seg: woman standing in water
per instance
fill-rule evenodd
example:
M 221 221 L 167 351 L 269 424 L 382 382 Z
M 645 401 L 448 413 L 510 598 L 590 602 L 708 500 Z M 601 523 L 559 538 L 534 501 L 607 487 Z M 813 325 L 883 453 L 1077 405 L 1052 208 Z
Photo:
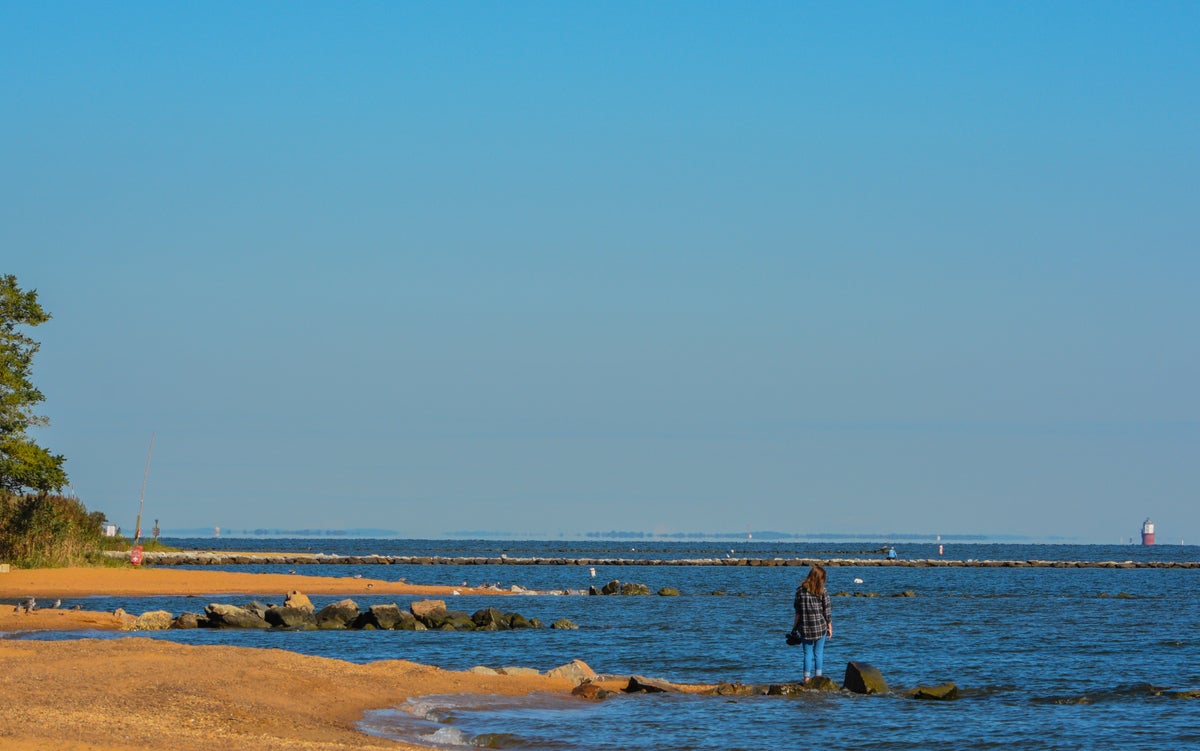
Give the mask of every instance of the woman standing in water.
M 814 564 L 805 579 L 797 589 L 794 600 L 795 617 L 792 631 L 800 637 L 804 652 L 804 683 L 808 682 L 812 676 L 823 676 L 823 652 L 825 639 L 833 635 L 830 598 L 826 590 L 826 572 L 822 566 Z

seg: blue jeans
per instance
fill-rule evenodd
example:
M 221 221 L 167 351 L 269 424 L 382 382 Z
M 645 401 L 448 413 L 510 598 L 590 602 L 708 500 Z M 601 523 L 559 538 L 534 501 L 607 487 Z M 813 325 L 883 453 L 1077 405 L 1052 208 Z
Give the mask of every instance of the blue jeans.
M 823 674 L 823 651 L 826 638 L 824 635 L 814 640 L 812 639 L 802 639 L 804 672 L 804 677 L 806 680 L 813 675 L 820 676 Z

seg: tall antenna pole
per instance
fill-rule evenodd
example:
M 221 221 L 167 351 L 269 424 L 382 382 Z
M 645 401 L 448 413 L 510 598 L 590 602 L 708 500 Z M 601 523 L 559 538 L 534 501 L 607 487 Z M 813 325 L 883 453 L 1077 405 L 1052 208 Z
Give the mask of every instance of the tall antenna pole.
M 154 432 L 152 432 L 148 452 L 142 488 L 139 503 L 139 508 L 135 524 L 136 533 L 134 543 L 135 545 L 140 542 L 141 532 L 141 523 L 140 523 L 144 501 L 145 491 L 148 479 L 148 475 L 154 440 Z

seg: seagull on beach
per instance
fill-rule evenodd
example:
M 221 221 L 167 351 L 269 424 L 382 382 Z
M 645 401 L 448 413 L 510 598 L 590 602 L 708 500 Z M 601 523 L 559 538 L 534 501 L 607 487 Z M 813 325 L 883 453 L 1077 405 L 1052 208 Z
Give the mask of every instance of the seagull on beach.
M 36 599 L 33 597 L 29 597 L 23 601 L 17 606 L 27 614 L 37 609 Z
M 48 606 L 52 609 L 56 609 L 60 607 L 61 605 L 61 599 L 56 599 L 52 605 Z

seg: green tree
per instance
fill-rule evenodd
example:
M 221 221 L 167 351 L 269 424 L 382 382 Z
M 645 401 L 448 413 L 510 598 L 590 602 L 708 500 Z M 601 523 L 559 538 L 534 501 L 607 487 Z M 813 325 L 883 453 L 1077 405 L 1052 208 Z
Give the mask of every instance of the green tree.
M 43 493 L 55 491 L 66 485 L 68 477 L 63 469 L 64 456 L 53 454 L 33 441 L 29 434 L 30 428 L 47 425 L 47 419 L 36 414 L 33 409 L 45 399 L 31 381 L 33 358 L 39 348 L 39 343 L 22 332 L 22 327 L 34 327 L 51 319 L 38 303 L 36 289 L 26 292 L 21 290 L 14 275 L 5 275 L 0 278 L 0 490 L 16 493 L 29 489 Z

